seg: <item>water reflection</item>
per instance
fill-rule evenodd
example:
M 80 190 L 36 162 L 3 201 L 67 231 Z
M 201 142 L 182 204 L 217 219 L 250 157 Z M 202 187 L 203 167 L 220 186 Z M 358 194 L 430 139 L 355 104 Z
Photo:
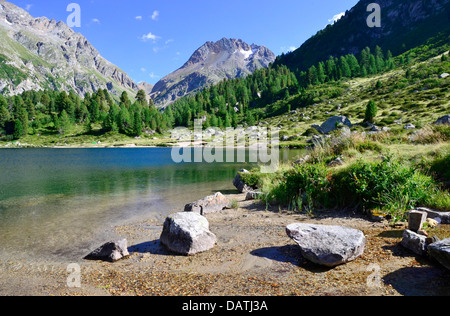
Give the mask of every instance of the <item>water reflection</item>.
M 184 204 L 194 201 L 216 191 L 233 191 L 232 180 L 240 168 L 252 168 L 252 163 L 188 163 L 176 164 L 171 161 L 171 148 L 120 149 L 14 149 L 0 150 L 0 234 L 2 255 L 14 252 L 29 255 L 42 254 L 46 256 L 52 253 L 60 256 L 79 257 L 83 252 L 107 238 L 112 226 L 126 222 L 145 218 L 164 217 L 174 210 L 181 210 Z M 299 153 L 294 151 L 281 153 L 290 157 Z

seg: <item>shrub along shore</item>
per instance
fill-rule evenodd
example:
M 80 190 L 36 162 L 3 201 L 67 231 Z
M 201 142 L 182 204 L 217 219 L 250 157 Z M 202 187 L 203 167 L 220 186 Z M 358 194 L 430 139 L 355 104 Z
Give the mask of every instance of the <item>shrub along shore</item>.
M 434 126 L 430 125 L 416 132 L 409 140 L 402 144 L 394 143 L 395 135 L 387 131 L 368 135 L 363 132 L 351 132 L 347 127 L 336 130 L 331 137 L 316 137 L 308 153 L 291 165 L 281 165 L 277 172 L 270 174 L 262 173 L 258 167 L 247 173 L 242 173 L 243 181 L 262 193 L 260 197 L 267 205 L 278 203 L 294 211 L 312 213 L 316 210 L 349 209 L 386 217 L 394 222 L 405 220 L 407 212 L 416 207 L 423 206 L 442 211 L 450 211 L 450 195 L 448 191 L 450 180 L 449 168 L 450 164 L 450 148 L 448 144 L 448 137 L 450 126 Z

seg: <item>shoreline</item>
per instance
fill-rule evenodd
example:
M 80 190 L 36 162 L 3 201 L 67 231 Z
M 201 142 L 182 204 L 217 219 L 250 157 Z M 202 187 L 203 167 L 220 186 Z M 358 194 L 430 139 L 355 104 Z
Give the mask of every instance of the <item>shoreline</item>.
M 68 275 L 66 263 L 33 263 L 28 266 L 23 262 L 19 269 L 18 263 L 0 262 L 0 295 L 108 295 L 219 296 L 330 295 L 450 295 L 450 272 L 427 259 L 418 258 L 399 244 L 403 231 L 402 227 L 391 228 L 385 223 L 371 222 L 362 215 L 341 211 L 319 213 L 312 217 L 272 207 L 269 211 L 259 201 L 245 201 L 245 194 L 225 194 L 229 199 L 236 201 L 238 208 L 225 210 L 207 215 L 211 230 L 218 238 L 216 246 L 207 252 L 190 257 L 174 255 L 159 243 L 163 223 L 157 220 L 145 220 L 114 227 L 115 234 L 128 240 L 130 256 L 113 264 L 79 259 L 82 283 L 80 288 L 68 288 L 66 283 Z M 331 269 L 324 268 L 310 263 L 301 257 L 298 247 L 285 233 L 285 226 L 295 222 L 304 222 L 328 225 L 342 225 L 362 230 L 367 239 L 364 255 L 353 262 Z M 377 270 L 382 281 L 373 286 L 368 282 Z

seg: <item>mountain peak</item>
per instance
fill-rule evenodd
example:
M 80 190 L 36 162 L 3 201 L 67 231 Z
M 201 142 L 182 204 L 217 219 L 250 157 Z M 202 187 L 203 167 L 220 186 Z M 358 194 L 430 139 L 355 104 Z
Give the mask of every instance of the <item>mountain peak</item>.
M 0 92 L 4 93 L 17 94 L 27 90 L 36 89 L 49 89 L 71 91 L 83 96 L 86 92 L 94 92 L 99 89 L 107 89 L 113 94 L 119 95 L 124 89 L 132 92 L 137 90 L 137 86 L 129 76 L 116 66 L 101 57 L 99 53 L 82 34 L 75 32 L 63 22 L 43 17 L 34 18 L 25 10 L 4 0 L 0 0 L 0 56 L 4 64 L 0 63 L 0 67 L 8 67 L 15 76 L 6 78 L 0 78 Z
M 275 59 L 275 55 L 268 48 L 254 44 L 250 45 L 240 39 L 226 38 L 225 37 L 215 42 L 208 41 L 196 50 L 185 64 L 181 68 L 165 77 L 156 83 L 152 91 L 152 97 L 157 105 L 164 107 L 181 97 L 213 84 L 217 83 L 224 79 L 230 79 L 244 77 L 252 73 L 259 68 L 268 67 Z

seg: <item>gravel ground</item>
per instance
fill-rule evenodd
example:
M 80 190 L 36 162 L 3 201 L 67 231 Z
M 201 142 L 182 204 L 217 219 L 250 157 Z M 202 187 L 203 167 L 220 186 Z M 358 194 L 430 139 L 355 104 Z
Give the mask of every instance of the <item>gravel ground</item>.
M 265 207 L 256 202 L 244 201 L 245 194 L 229 196 L 238 201 L 239 208 L 207 215 L 211 231 L 218 236 L 217 245 L 210 251 L 190 257 L 175 255 L 164 248 L 159 241 L 163 223 L 151 220 L 114 228 L 117 234 L 128 240 L 131 256 L 113 264 L 79 260 L 81 288 L 68 288 L 67 281 L 72 274 L 67 271 L 67 263 L 43 262 L 5 261 L 0 259 L 0 295 L 134 295 L 167 296 L 191 295 L 196 296 L 233 296 L 320 295 L 345 296 L 386 295 L 390 296 L 413 295 L 450 295 L 450 271 L 425 258 L 419 258 L 399 245 L 404 227 L 393 228 L 384 223 L 375 223 L 355 214 L 340 212 L 329 212 L 312 217 L 281 211 L 266 211 Z M 364 255 L 353 262 L 330 269 L 317 266 L 303 259 L 296 244 L 285 234 L 285 226 L 295 222 L 304 222 L 331 225 L 342 225 L 362 230 L 366 236 L 367 242 Z M 442 238 L 450 237 L 450 230 L 446 227 L 433 232 Z

